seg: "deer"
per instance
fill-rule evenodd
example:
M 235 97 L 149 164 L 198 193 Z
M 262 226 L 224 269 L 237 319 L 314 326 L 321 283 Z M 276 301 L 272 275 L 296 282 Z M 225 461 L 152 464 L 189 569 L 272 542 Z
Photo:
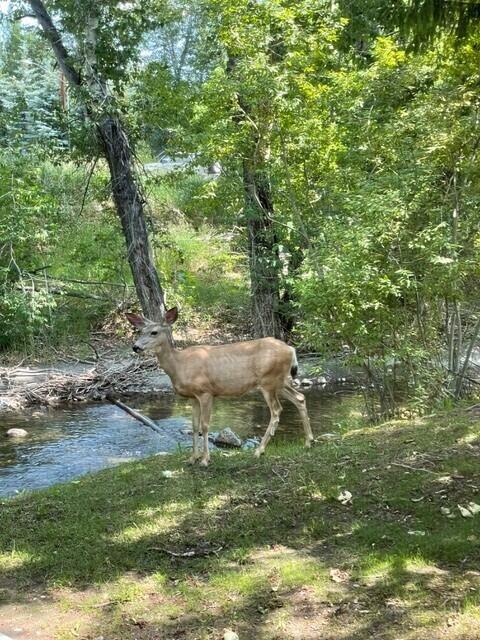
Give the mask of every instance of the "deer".
M 214 397 L 237 397 L 256 389 L 260 390 L 270 411 L 270 420 L 266 431 L 254 454 L 258 457 L 263 454 L 278 425 L 282 408 L 279 397 L 287 399 L 294 405 L 300 414 L 305 436 L 305 446 L 310 447 L 314 439 L 311 428 L 304 395 L 291 385 L 297 373 L 298 365 L 295 349 L 281 340 L 270 337 L 218 345 L 196 345 L 181 349 L 174 348 L 171 329 L 178 316 L 178 308 L 174 307 L 166 311 L 162 321 L 152 321 L 138 314 L 126 313 L 127 320 L 141 333 L 132 346 L 134 353 L 154 353 L 160 366 L 169 377 L 176 393 L 191 400 L 192 414 L 193 449 L 190 462 L 207 467 L 210 460 L 208 433 Z M 203 436 L 203 452 L 199 451 L 198 438 L 200 428 Z

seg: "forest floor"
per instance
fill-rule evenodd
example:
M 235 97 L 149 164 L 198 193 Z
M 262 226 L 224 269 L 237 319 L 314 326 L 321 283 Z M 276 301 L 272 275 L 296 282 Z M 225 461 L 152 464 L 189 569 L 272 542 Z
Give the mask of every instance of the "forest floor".
M 130 463 L 39 492 L 0 501 L 0 631 L 17 639 L 70 640 L 221 640 L 229 628 L 242 640 L 365 640 L 373 638 L 387 640 L 473 640 L 480 637 L 480 503 L 480 418 L 477 409 L 461 407 L 414 420 L 393 421 L 374 427 L 359 427 L 347 419 L 338 426 L 340 437 L 325 440 L 308 451 L 297 445 L 272 445 L 260 461 L 249 452 L 214 452 L 209 469 L 187 466 L 184 452 Z

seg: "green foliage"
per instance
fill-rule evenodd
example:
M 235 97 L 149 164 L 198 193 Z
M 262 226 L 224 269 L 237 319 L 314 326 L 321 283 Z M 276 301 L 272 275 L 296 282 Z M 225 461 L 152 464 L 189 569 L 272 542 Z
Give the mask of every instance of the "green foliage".
M 32 271 L 41 266 L 46 256 L 47 249 L 58 228 L 58 218 L 54 200 L 49 195 L 45 194 L 39 181 L 40 173 L 33 163 L 25 163 L 25 157 L 7 153 L 0 155 L 0 200 L 2 204 L 0 211 L 0 348 L 21 344 L 28 345 L 33 336 L 44 328 L 55 305 L 51 296 L 44 292 L 36 289 L 34 281 L 25 278 L 25 271 Z
M 248 290 L 246 284 L 244 255 L 232 252 L 230 234 L 222 234 L 205 225 L 196 231 L 188 224 L 171 225 L 166 235 L 162 236 L 157 259 L 157 265 L 175 300 L 182 305 L 182 316 L 193 317 L 200 315 L 206 318 L 222 319 L 229 321 L 243 319 L 248 311 Z
M 14 149 L 21 149 L 25 152 L 32 147 L 36 148 L 38 155 L 42 149 L 43 154 L 51 157 L 67 149 L 67 119 L 61 108 L 58 96 L 59 86 L 59 72 L 53 66 L 53 59 L 47 45 L 37 34 L 25 31 L 18 23 L 14 23 L 7 29 L 0 47 L 0 139 L 2 146 Z
M 40 334 L 44 332 L 51 318 L 52 313 L 56 305 L 53 297 L 43 290 L 17 291 L 11 288 L 0 287 L 0 350 L 7 348 L 13 348 L 25 351 L 31 349 L 35 338 Z
M 349 75 L 338 75 L 331 90 L 338 108 L 338 120 L 349 123 L 341 136 L 343 150 L 338 156 L 338 169 L 324 202 L 321 233 L 314 239 L 297 286 L 302 306 L 307 312 L 303 319 L 304 339 L 333 350 L 348 346 L 355 359 L 383 370 L 386 363 L 400 363 L 407 375 L 410 394 L 438 393 L 438 387 L 420 382 L 438 382 L 443 376 L 431 371 L 443 344 L 445 301 L 461 301 L 468 306 L 476 303 L 476 294 L 472 286 L 478 277 L 480 266 L 477 249 L 480 220 L 478 215 L 479 179 L 476 158 L 476 101 L 471 90 L 472 74 L 467 80 L 450 65 L 452 50 L 408 57 L 384 37 L 374 47 L 375 63 L 368 68 Z M 466 68 L 477 69 L 478 55 L 472 41 L 463 47 L 459 54 Z
M 461 40 L 467 37 L 475 27 L 480 15 L 480 3 L 474 0 L 394 0 L 384 14 L 388 21 L 400 26 L 403 34 L 413 42 L 414 46 L 423 48 L 434 40 L 439 34 L 446 33 L 454 35 L 455 39 Z
M 132 279 L 126 258 L 126 249 L 116 215 L 109 198 L 108 180 L 105 168 L 100 163 L 91 177 L 88 169 L 65 163 L 57 165 L 33 155 L 5 153 L 0 158 L 0 278 L 0 349 L 13 349 L 29 352 L 55 344 L 74 343 L 84 337 L 121 303 L 134 303 Z M 223 213 L 212 210 L 211 200 L 204 195 L 209 183 L 199 176 L 177 176 L 152 177 L 147 187 L 150 193 L 157 265 L 171 300 L 180 305 L 185 321 L 208 321 L 212 319 L 244 323 L 248 297 L 243 254 L 234 253 L 236 238 L 224 228 L 214 228 L 210 220 L 215 219 L 219 225 Z
M 154 154 L 158 154 L 168 148 L 172 141 L 177 147 L 191 115 L 191 106 L 192 88 L 190 84 L 182 79 L 175 78 L 171 71 L 164 63 L 154 61 L 139 73 L 135 81 L 132 104 L 134 113 L 137 113 L 138 123 L 143 139 L 147 140 Z
M 205 224 L 213 225 L 221 231 L 230 231 L 237 221 L 237 214 L 241 204 L 235 186 L 228 180 L 223 179 L 211 180 L 194 173 L 183 172 L 173 173 L 164 175 L 159 174 L 150 176 L 146 182 L 146 189 L 152 209 L 160 226 L 170 222 L 178 222 L 184 219 L 197 228 Z
M 479 181 L 477 157 L 478 137 L 478 34 L 472 23 L 469 37 L 454 47 L 446 36 L 422 53 L 410 53 L 395 37 L 382 33 L 381 22 L 387 14 L 372 9 L 387 9 L 381 2 L 370 3 L 363 18 L 355 2 L 340 2 L 335 13 L 328 4 L 303 2 L 292 6 L 272 0 L 254 5 L 241 1 L 212 0 L 204 5 L 204 18 L 216 45 L 211 47 L 213 64 L 191 95 L 193 116 L 177 148 L 193 147 L 204 164 L 218 160 L 224 170 L 212 198 L 222 193 L 241 206 L 243 162 L 249 157 L 272 184 L 275 229 L 281 261 L 281 286 L 298 312 L 297 340 L 326 353 L 346 353 L 350 362 L 364 366 L 382 402 L 382 412 L 393 412 L 399 392 L 406 393 L 423 407 L 440 392 L 447 375 L 441 364 L 451 332 L 451 314 L 460 307 L 461 330 L 454 350 L 462 351 L 460 336 L 469 340 L 477 302 L 474 284 L 478 277 Z M 455 4 L 446 2 L 444 17 Z
M 391 30 L 395 7 L 383 0 L 326 2 L 207 0 L 193 7 L 187 2 L 101 3 L 56 0 L 50 4 L 77 45 L 72 60 L 88 73 L 89 24 L 98 23 L 95 53 L 100 74 L 115 89 L 108 104 L 94 107 L 119 113 L 151 154 L 192 155 L 190 170 L 166 175 L 150 174 L 143 180 L 149 200 L 156 257 L 168 293 L 192 316 L 219 318 L 246 313 L 248 288 L 245 260 L 248 251 L 246 228 L 255 198 L 246 188 L 245 173 L 249 169 L 272 192 L 268 220 L 274 230 L 267 260 L 278 278 L 282 308 L 295 313 L 295 338 L 301 346 L 343 356 L 365 368 L 386 413 L 394 411 L 398 396 L 405 393 L 423 409 L 435 395 L 452 392 L 451 375 L 458 376 L 462 354 L 475 337 L 480 238 L 479 107 L 480 32 L 472 17 L 479 8 L 476 2 L 401 1 L 403 29 Z M 86 318 L 88 327 L 132 291 L 123 242 L 106 190 L 105 167 L 98 163 L 88 196 L 84 198 L 85 172 L 54 164 L 72 157 L 95 157 L 94 132 L 72 102 L 67 116 L 56 108 L 56 77 L 48 58 L 46 84 L 43 89 L 32 58 L 47 53 L 43 42 L 19 24 L 2 39 L 0 72 L 2 121 L 0 135 L 12 147 L 0 164 L 2 215 L 1 264 L 4 292 L 11 297 L 3 316 L 32 318 L 33 333 L 45 331 L 45 318 Z M 100 288 L 93 297 L 68 301 L 56 297 L 56 307 L 33 296 L 22 311 L 28 284 L 27 275 L 47 264 L 57 278 L 99 280 L 124 285 L 124 295 Z M 221 163 L 221 176 L 210 181 L 193 172 L 214 162 Z M 411 47 L 417 37 L 424 42 L 421 52 Z M 79 284 L 82 294 L 93 291 Z
M 120 2 L 116 0 L 105 0 L 100 3 L 95 0 L 53 0 L 47 4 L 50 10 L 57 12 L 61 16 L 63 27 L 76 38 L 79 48 L 75 54 L 78 61 L 84 62 L 83 56 L 88 42 L 88 26 L 94 23 L 96 27 L 95 48 L 97 66 L 96 71 L 104 78 L 112 81 L 119 90 L 123 89 L 124 85 L 138 58 L 140 45 L 146 32 L 157 26 L 158 22 L 168 20 L 170 13 L 168 5 L 164 0 L 147 0 L 128 2 Z

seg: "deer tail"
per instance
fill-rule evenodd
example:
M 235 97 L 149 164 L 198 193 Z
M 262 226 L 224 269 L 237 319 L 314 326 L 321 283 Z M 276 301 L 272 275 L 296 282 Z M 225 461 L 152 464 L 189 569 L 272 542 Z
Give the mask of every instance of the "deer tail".
M 295 350 L 292 346 L 292 358 L 291 367 L 290 371 L 292 378 L 295 378 L 298 372 L 298 363 Z

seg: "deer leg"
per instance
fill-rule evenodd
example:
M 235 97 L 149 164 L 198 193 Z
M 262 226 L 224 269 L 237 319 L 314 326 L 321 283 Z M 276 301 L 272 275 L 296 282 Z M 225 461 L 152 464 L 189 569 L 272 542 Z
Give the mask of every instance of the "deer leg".
M 200 426 L 200 406 L 199 402 L 196 398 L 192 398 L 192 431 L 193 447 L 192 454 L 189 460 L 190 463 L 193 464 L 197 461 L 201 454 L 199 454 L 198 449 L 198 434 Z
M 309 417 L 307 412 L 305 398 L 303 394 L 297 391 L 291 386 L 287 384 L 281 391 L 282 396 L 289 400 L 297 409 L 300 414 L 305 434 L 305 446 L 310 448 L 314 437 L 311 428 Z
M 269 408 L 271 416 L 269 424 L 260 444 L 255 452 L 255 456 L 258 457 L 263 454 L 268 443 L 271 438 L 275 433 L 276 427 L 278 426 L 280 415 L 282 408 L 281 404 L 276 393 L 261 388 L 262 393 Z
M 200 413 L 200 420 L 203 437 L 203 454 L 199 463 L 203 466 L 208 466 L 210 458 L 208 438 L 208 432 L 210 420 L 213 401 L 213 397 L 207 393 L 199 397 Z

